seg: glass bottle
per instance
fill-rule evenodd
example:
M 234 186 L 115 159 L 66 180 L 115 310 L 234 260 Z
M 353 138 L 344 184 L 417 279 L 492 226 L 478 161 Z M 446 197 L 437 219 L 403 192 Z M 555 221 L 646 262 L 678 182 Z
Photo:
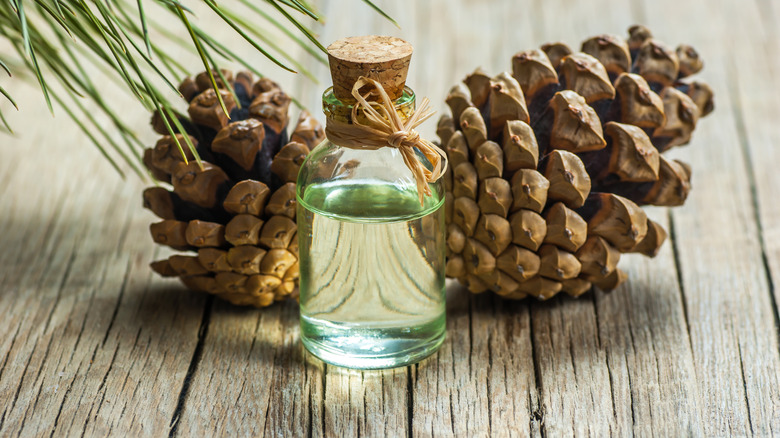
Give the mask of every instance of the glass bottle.
M 431 354 L 442 344 L 445 331 L 445 252 L 444 189 L 441 182 L 428 183 L 432 193 L 424 198 L 421 206 L 414 177 L 397 148 L 361 149 L 343 147 L 326 139 L 313 149 L 302 166 L 297 183 L 301 329 L 302 342 L 311 353 L 330 364 L 359 369 L 388 368 L 414 363 Z M 352 104 L 339 99 L 331 86 L 323 95 L 323 109 L 328 119 L 351 123 Z M 415 96 L 412 90 L 402 85 L 403 92 L 394 102 L 395 109 L 404 121 L 415 110 Z M 371 68 L 374 74 L 380 70 L 380 58 Z M 426 167 L 432 166 L 419 152 L 418 157 Z

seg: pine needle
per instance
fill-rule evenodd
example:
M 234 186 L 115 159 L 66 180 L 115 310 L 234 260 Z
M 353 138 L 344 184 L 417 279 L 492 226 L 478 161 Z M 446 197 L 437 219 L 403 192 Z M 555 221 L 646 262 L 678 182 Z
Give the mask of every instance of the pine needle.
M 6 63 L 1 60 L 0 61 L 0 68 L 1 68 L 7 73 L 9 77 L 12 77 L 12 75 L 11 71 L 6 64 Z
M 315 76 L 311 72 L 298 62 L 291 56 L 283 50 L 260 31 L 258 27 L 252 26 L 241 18 L 231 12 L 226 11 L 225 14 L 232 20 L 238 24 L 247 28 L 254 35 L 274 50 L 283 56 L 304 75 L 311 80 L 316 83 L 318 82 Z
M 203 40 L 207 45 L 216 51 L 218 50 L 223 52 L 231 58 L 229 59 L 233 59 L 253 73 L 261 77 L 265 76 L 262 73 L 249 63 L 228 48 L 215 40 Z
M 19 20 L 21 24 L 21 29 L 22 37 L 25 43 L 24 47 L 25 49 L 25 53 L 28 57 L 32 57 L 32 46 L 30 40 L 29 29 L 25 13 L 24 11 L 23 0 L 10 0 L 16 6 L 16 10 Z
M 135 173 L 143 178 L 143 174 L 138 166 L 130 158 L 119 145 L 105 128 L 99 123 L 88 109 L 81 103 L 79 98 L 74 95 L 70 95 L 71 99 L 81 112 L 83 115 L 82 119 L 88 120 L 91 124 L 102 136 L 115 152 L 119 154 L 122 159 L 131 166 Z M 55 98 L 61 106 L 65 106 L 65 105 L 56 93 L 54 94 Z M 137 160 L 141 158 L 136 155 Z M 102 148 L 102 144 L 98 146 Z
M 257 50 L 281 68 L 294 73 L 296 72 L 282 63 L 258 44 L 250 37 L 246 33 L 239 25 L 237 22 L 231 19 L 211 0 L 204 0 L 205 3 L 221 18 Z
M 211 70 L 217 73 L 220 80 L 227 90 L 231 95 L 234 100 L 234 102 L 240 109 L 240 103 L 238 98 L 231 84 L 226 78 L 216 62 L 213 58 L 208 52 L 204 50 L 204 53 L 209 61 L 211 65 Z M 228 119 L 230 118 L 228 114 Z
M 308 9 L 305 5 L 300 2 L 296 0 L 278 0 L 279 2 L 284 4 L 293 9 L 297 10 L 297 11 L 307 15 L 313 19 L 318 21 L 319 17 Z
M 123 56 L 117 49 L 102 25 L 83 0 L 81 0 L 82 7 L 87 16 L 91 21 L 100 34 L 109 50 L 112 54 L 116 62 L 116 65 L 125 81 L 132 91 L 141 100 L 145 100 L 134 81 L 130 76 L 122 60 Z
M 34 70 L 42 90 L 49 110 L 52 114 L 54 113 L 48 88 L 42 74 L 34 51 L 31 50 L 30 55 L 32 62 L 34 66 Z
M 53 2 L 60 17 L 60 18 L 64 18 L 64 15 L 62 6 L 59 0 L 53 0 Z
M 11 103 L 17 110 L 19 109 L 18 106 L 14 100 L 6 90 L 1 86 L 0 87 L 0 94 L 1 94 L 6 97 L 7 100 L 11 102 Z
M 204 168 L 200 157 L 190 137 L 185 129 L 184 129 L 175 113 L 167 106 L 163 106 L 166 116 L 163 116 L 164 119 L 169 117 L 183 137 L 190 151 L 195 158 L 198 165 L 201 170 Z M 186 164 L 187 162 L 186 155 L 182 153 Z
M 118 23 L 120 30 L 127 40 L 135 50 L 142 58 L 162 79 L 173 91 L 181 97 L 183 97 L 177 87 L 172 83 L 168 79 L 165 75 L 146 54 L 142 51 L 130 37 L 120 23 Z
M 71 33 L 69 29 L 63 19 L 61 14 L 57 14 L 52 10 L 43 1 L 37 0 L 36 3 L 38 6 L 40 8 L 52 17 L 65 31 L 72 39 L 73 37 Z
M 205 51 L 201 44 L 199 39 L 196 35 L 185 14 L 182 7 L 176 2 L 176 8 L 196 47 L 196 48 L 208 75 L 219 103 L 225 115 L 230 119 L 230 115 L 226 108 L 212 71 L 209 65 Z
M 266 0 L 271 4 L 283 15 L 296 27 L 311 41 L 323 52 L 327 52 L 326 49 L 308 29 L 304 27 L 296 20 L 283 8 L 273 0 Z
M 137 0 L 137 3 L 139 12 L 139 16 L 142 24 L 143 36 L 146 47 L 147 53 L 151 59 L 152 53 L 151 46 L 151 42 L 149 38 L 147 21 L 146 19 L 146 15 L 144 11 L 142 0 Z
M 11 127 L 7 121 L 1 109 L 0 111 L 0 120 L 3 124 L 6 131 L 7 130 L 9 134 L 14 134 L 14 133 Z
M 401 28 L 399 24 L 390 16 L 370 0 L 362 0 L 378 13 L 393 24 L 399 29 Z
M 262 17 L 283 33 L 300 47 L 306 51 L 310 55 L 323 64 L 327 64 L 327 59 L 323 56 L 321 52 L 311 47 L 277 20 L 258 7 L 252 0 L 241 0 L 243 4 Z M 251 31 L 258 29 L 257 25 L 248 28 Z M 311 29 L 305 28 L 310 33 L 312 33 Z

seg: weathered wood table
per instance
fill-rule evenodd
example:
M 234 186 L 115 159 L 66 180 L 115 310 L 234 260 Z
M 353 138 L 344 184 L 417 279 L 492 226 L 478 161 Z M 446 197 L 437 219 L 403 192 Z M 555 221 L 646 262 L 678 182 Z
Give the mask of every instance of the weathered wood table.
M 773 285 L 780 280 L 780 171 L 780 32 L 780 6 L 770 0 L 743 2 L 721 0 L 595 1 L 381 1 L 403 28 L 398 31 L 358 1 L 324 1 L 320 5 L 329 22 L 322 31 L 323 42 L 351 34 L 389 33 L 404 37 L 417 46 L 409 83 L 441 111 L 446 90 L 479 65 L 494 73 L 510 68 L 511 54 L 555 39 L 576 47 L 584 38 L 603 32 L 622 34 L 635 21 L 649 25 L 657 37 L 671 44 L 687 41 L 698 49 L 707 63 L 701 77 L 716 90 L 716 112 L 702 121 L 690 145 L 672 153 L 694 165 L 694 190 L 683 208 L 650 210 L 650 216 L 672 232 L 657 259 L 626 256 L 621 263 L 631 280 L 612 294 L 590 293 L 578 299 L 559 297 L 547 302 L 505 302 L 487 295 L 471 296 L 455 283 L 448 287 L 448 338 L 438 354 L 412 367 L 383 372 L 346 371 L 325 365 L 305 353 L 298 339 L 296 304 L 289 303 L 262 310 L 237 308 L 153 275 L 147 265 L 163 253 L 152 244 L 147 226 L 155 218 L 141 207 L 142 182 L 132 176 L 122 181 L 60 110 L 51 120 L 37 88 L 14 80 L 12 90 L 23 111 L 6 111 L 19 134 L 0 141 L 0 436 L 126 436 L 281 435 L 285 436 L 560 435 L 720 436 L 780 434 L 780 355 L 778 349 L 778 292 Z M 321 84 L 280 72 L 246 46 L 237 44 L 250 62 L 257 63 L 318 114 L 320 92 L 329 81 L 326 67 L 309 61 Z M 147 116 L 133 100 L 108 85 L 105 96 L 126 103 L 126 119 L 152 144 Z M 432 137 L 434 122 L 422 131 Z

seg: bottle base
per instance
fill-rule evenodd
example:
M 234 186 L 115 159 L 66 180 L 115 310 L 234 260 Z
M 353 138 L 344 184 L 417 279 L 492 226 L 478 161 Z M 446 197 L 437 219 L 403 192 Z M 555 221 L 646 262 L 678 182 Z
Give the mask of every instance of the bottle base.
M 383 369 L 401 367 L 416 363 L 434 353 L 441 345 L 445 337 L 445 317 L 443 316 L 428 323 L 411 327 L 386 327 L 378 328 L 363 324 L 339 323 L 303 316 L 301 318 L 301 339 L 306 349 L 315 356 L 329 364 L 341 367 L 357 369 Z

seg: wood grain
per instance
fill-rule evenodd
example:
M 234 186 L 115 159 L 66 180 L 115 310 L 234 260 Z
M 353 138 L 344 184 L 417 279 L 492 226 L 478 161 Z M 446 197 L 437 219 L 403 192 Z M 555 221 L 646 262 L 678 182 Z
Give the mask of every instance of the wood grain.
M 776 429 L 778 388 L 778 356 L 777 329 L 766 271 L 763 265 L 758 226 L 755 220 L 748 172 L 743 154 L 739 152 L 740 141 L 733 97 L 728 91 L 731 86 L 727 73 L 735 61 L 729 42 L 718 39 L 722 30 L 732 25 L 731 17 L 748 18 L 748 10 L 742 7 L 732 9 L 723 1 L 721 12 L 712 17 L 713 26 L 665 29 L 667 39 L 696 39 L 700 51 L 707 54 L 710 66 L 702 75 L 718 93 L 719 118 L 704 119 L 694 136 L 694 144 L 678 152 L 686 161 L 694 163 L 700 168 L 694 175 L 695 190 L 685 206 L 672 211 L 672 233 L 680 270 L 697 376 L 700 384 L 704 434 L 768 435 Z M 689 16 L 713 5 L 708 2 L 687 2 L 683 5 L 669 1 L 667 7 L 676 6 L 680 14 Z M 665 21 L 659 10 L 645 6 L 651 25 Z
M 775 55 L 780 45 L 780 39 L 775 29 L 779 17 L 776 5 L 769 2 L 756 2 L 741 11 L 740 35 L 724 47 L 734 56 L 734 61 L 726 67 L 729 95 L 734 101 L 734 115 L 741 149 L 745 157 L 745 164 L 759 237 L 766 278 L 770 289 L 774 326 L 776 330 L 780 324 L 777 285 L 780 280 L 780 219 L 776 193 L 772 188 L 780 181 L 773 166 L 780 158 L 776 145 L 780 137 L 780 133 L 773 125 L 775 119 L 769 115 L 776 110 L 776 100 L 771 93 L 761 92 L 761 87 L 747 85 L 751 83 L 760 84 L 770 90 L 778 90 L 780 65 Z M 780 371 L 774 361 L 767 361 L 762 357 L 767 353 L 762 353 L 759 362 L 763 367 L 760 374 L 746 373 L 745 380 L 751 411 L 751 425 L 756 434 L 780 434 L 780 396 L 775 385 L 780 379 Z M 762 342 L 759 348 L 775 348 L 770 353 L 776 356 L 777 340 L 770 337 Z M 735 68 L 735 63 L 754 66 L 749 73 L 743 69 Z M 752 361 L 759 352 L 751 349 L 745 360 Z M 771 387 L 774 391 L 755 391 L 756 386 Z M 732 5 L 728 5 L 730 14 L 738 13 Z
M 585 37 L 606 32 L 622 35 L 631 23 L 644 21 L 663 42 L 693 44 L 706 61 L 702 77 L 716 92 L 716 112 L 701 121 L 691 144 L 670 154 L 692 164 L 694 189 L 684 208 L 650 210 L 649 216 L 673 232 L 655 260 L 631 255 L 620 261 L 631 281 L 612 293 L 593 292 L 578 299 L 508 302 L 489 295 L 472 296 L 454 282 L 448 285 L 447 339 L 439 352 L 415 366 L 387 371 L 348 371 L 325 365 L 305 352 L 299 341 L 297 305 L 292 302 L 261 310 L 239 308 L 187 291 L 177 283 L 152 275 L 147 263 L 164 255 L 148 238 L 149 213 L 140 209 L 141 182 L 131 176 L 123 182 L 66 118 L 30 117 L 47 110 L 36 86 L 20 85 L 12 91 L 24 110 L 17 114 L 1 101 L 0 106 L 20 134 L 0 142 L 0 332 L 0 436 L 198 436 L 202 435 L 269 436 L 628 436 L 771 436 L 780 433 L 780 350 L 778 346 L 778 282 L 780 278 L 780 210 L 775 195 L 780 178 L 775 169 L 780 160 L 777 95 L 779 87 L 780 7 L 767 0 L 746 3 L 696 0 L 685 2 L 535 0 L 527 2 L 449 1 L 378 3 L 402 24 L 399 30 L 359 2 L 320 1 L 319 9 L 329 21 L 317 29 L 323 41 L 370 33 L 400 36 L 415 44 L 408 84 L 442 111 L 446 90 L 479 65 L 493 74 L 509 68 L 513 53 L 558 39 L 576 48 Z M 318 116 L 322 89 L 330 82 L 327 66 L 306 61 L 319 85 L 299 76 L 281 74 L 247 47 L 236 44 L 236 50 L 271 75 Z M 151 144 L 155 139 L 141 110 L 128 111 L 127 120 Z M 138 109 L 130 97 L 107 87 L 106 96 Z M 435 123 L 423 126 L 422 134 L 434 138 Z
M 109 169 L 104 169 L 101 157 L 82 155 L 80 164 L 72 157 L 50 164 L 37 155 L 43 168 L 60 178 L 61 186 L 34 183 L 21 185 L 29 190 L 12 190 L 4 200 L 13 214 L 6 220 L 4 229 L 13 234 L 9 259 L 3 260 L 2 297 L 0 304 L 3 313 L 0 379 L 0 435 L 105 435 L 114 432 L 139 435 L 166 434 L 188 362 L 196 343 L 204 297 L 181 293 L 158 281 L 152 283 L 147 264 L 154 249 L 147 239 L 148 213 L 137 208 L 138 184 L 125 184 Z M 28 162 L 10 177 L 10 182 L 36 179 L 33 162 Z M 96 170 L 70 177 L 63 170 L 80 166 Z M 60 123 L 57 128 L 72 134 L 73 128 Z
M 671 244 L 666 243 L 657 258 L 651 259 L 631 254 L 621 261 L 621 267 L 629 273 L 631 281 L 609 294 L 599 292 L 595 295 L 599 343 L 605 352 L 613 401 L 613 409 L 616 421 L 622 425 L 621 435 L 629 432 L 641 436 L 656 434 L 670 436 L 702 436 L 700 397 L 695 379 L 696 375 L 682 301 L 681 291 L 675 276 L 662 274 L 676 272 Z M 649 217 L 668 229 L 667 209 L 654 208 L 649 210 Z
M 318 412 L 310 409 L 310 400 L 320 400 L 322 396 L 322 365 L 305 362 L 297 334 L 297 311 L 292 304 L 275 306 L 265 311 L 254 309 L 239 309 L 221 302 L 215 302 L 209 317 L 208 332 L 204 338 L 202 354 L 198 360 L 176 429 L 180 435 L 189 436 L 201 434 L 255 436 L 265 434 L 274 435 L 285 430 L 298 436 L 314 425 L 322 424 Z

